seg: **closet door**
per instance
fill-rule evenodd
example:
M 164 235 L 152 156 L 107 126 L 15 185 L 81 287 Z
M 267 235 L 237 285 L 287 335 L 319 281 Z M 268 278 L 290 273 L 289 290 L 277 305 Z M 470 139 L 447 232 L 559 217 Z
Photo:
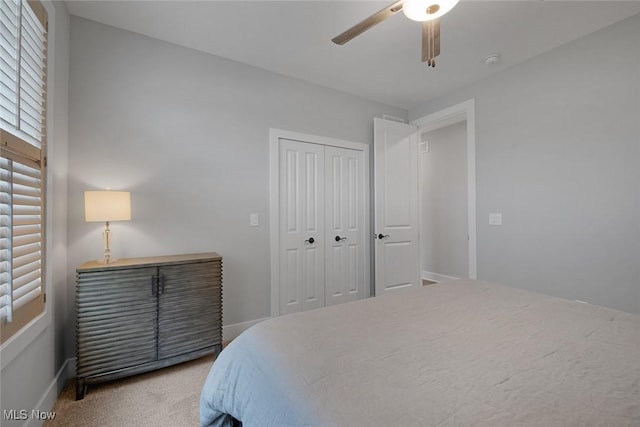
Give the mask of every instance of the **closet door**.
M 279 222 L 280 246 L 279 250 L 280 276 L 280 314 L 286 314 L 325 306 L 324 224 L 324 191 L 324 146 L 285 139 L 280 139 L 279 157 L 279 205 Z
M 360 299 L 364 296 L 364 270 L 365 266 L 364 229 L 364 185 L 363 152 L 349 149 L 326 146 L 325 151 L 325 268 L 325 292 L 326 306 Z

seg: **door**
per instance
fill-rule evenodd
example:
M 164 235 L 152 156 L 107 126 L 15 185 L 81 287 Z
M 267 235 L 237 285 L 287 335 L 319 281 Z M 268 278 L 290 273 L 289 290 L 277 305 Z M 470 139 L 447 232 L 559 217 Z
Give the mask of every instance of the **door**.
M 406 124 L 375 118 L 374 125 L 375 229 L 375 292 L 376 296 L 395 290 L 403 288 L 415 287 L 419 285 L 418 234 L 418 174 L 417 127 Z
M 221 261 L 208 261 L 164 266 L 159 268 L 158 314 L 158 360 L 177 356 L 222 344 L 220 333 L 221 304 L 220 300 L 221 292 Z
M 363 151 L 327 146 L 325 150 L 325 263 L 325 293 L 326 305 L 329 305 L 361 299 L 364 294 L 365 281 L 364 276 L 365 261 L 364 234 L 364 196 Z
M 77 376 L 82 377 L 95 376 L 134 366 L 156 361 L 157 311 L 157 297 L 152 288 L 151 278 L 156 272 L 156 267 L 122 268 L 78 272 L 76 293 L 77 309 Z
M 279 156 L 279 238 L 280 242 L 279 253 L 279 269 L 280 273 L 279 294 L 280 314 L 286 314 L 325 306 L 324 249 L 324 146 L 285 139 L 280 139 Z

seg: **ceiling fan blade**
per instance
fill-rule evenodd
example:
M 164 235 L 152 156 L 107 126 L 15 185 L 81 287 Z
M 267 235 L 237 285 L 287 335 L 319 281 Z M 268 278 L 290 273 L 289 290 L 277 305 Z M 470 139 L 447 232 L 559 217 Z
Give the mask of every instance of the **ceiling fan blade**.
M 399 0 L 374 14 L 332 39 L 333 42 L 339 45 L 342 45 L 361 34 L 365 31 L 401 11 L 402 9 L 403 0 Z
M 427 62 L 427 66 L 435 67 L 435 59 L 440 53 L 440 22 L 439 18 L 422 22 L 422 62 Z

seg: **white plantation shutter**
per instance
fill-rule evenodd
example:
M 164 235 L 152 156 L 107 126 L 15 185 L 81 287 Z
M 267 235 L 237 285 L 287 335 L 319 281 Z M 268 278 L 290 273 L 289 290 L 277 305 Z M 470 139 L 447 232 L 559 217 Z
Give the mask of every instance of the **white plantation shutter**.
M 32 2 L 13 0 L 1 0 L 0 5 L 0 19 L 2 27 L 2 32 L 0 38 L 0 52 L 2 53 L 0 63 L 0 119 L 15 129 L 25 133 L 28 141 L 37 147 L 41 146 L 43 136 L 44 120 L 46 60 L 47 39 L 45 26 L 41 21 L 38 15 L 34 10 Z
M 7 125 L 25 134 L 26 140 L 37 147 L 41 147 L 43 137 L 44 121 L 46 60 L 47 44 L 47 32 L 45 26 L 38 15 L 42 14 L 43 9 L 37 7 L 39 13 L 35 12 L 32 2 L 13 0 L 1 0 L 0 5 L 0 21 L 2 25 L 2 32 L 0 36 L 0 51 L 2 59 L 0 59 L 0 119 Z
M 44 305 L 43 271 L 44 257 L 44 218 L 43 171 L 40 158 L 41 150 L 36 148 L 4 130 L 0 130 L 1 141 L 0 170 L 0 334 L 3 342 L 43 311 Z
M 44 301 L 43 273 L 44 269 L 44 152 L 45 144 L 46 52 L 47 48 L 46 13 L 40 3 L 26 0 L 0 0 L 0 21 L 2 28 L 0 43 L 0 177 L 0 340 L 3 342 L 43 311 Z
M 18 68 L 19 22 L 19 12 L 20 8 L 17 1 L 7 0 L 0 1 L 0 24 L 2 30 L 0 36 L 0 120 L 17 127 L 18 121 Z
M 19 124 L 18 128 L 33 138 L 34 142 L 39 146 L 43 136 L 45 82 L 44 78 L 46 70 L 46 30 L 31 7 L 27 7 L 28 2 L 22 1 L 20 48 L 20 65 Z
M 0 321 L 12 321 L 11 266 L 10 259 L 11 237 L 11 184 L 10 186 L 11 166 L 9 160 L 4 158 L 0 157 Z
M 12 217 L 12 260 L 11 264 L 12 270 L 12 279 L 13 305 L 16 310 L 41 294 L 41 246 L 42 240 L 41 229 L 42 219 L 41 196 L 41 170 L 22 165 L 14 161 L 13 165 Z

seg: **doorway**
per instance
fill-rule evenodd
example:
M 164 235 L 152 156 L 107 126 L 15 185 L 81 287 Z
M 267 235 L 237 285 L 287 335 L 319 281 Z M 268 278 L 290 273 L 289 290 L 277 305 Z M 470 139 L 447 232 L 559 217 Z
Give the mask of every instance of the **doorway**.
M 420 221 L 419 228 L 420 273 L 422 281 L 437 282 L 459 278 L 477 279 L 476 180 L 475 153 L 475 109 L 474 100 L 472 99 L 413 121 L 412 124 L 419 128 Z
M 420 240 L 419 244 L 421 277 L 423 281 L 437 282 L 469 277 L 468 248 L 468 193 L 466 139 L 466 120 L 436 130 L 421 133 L 419 147 L 419 180 Z
M 460 191 L 466 198 L 466 217 L 456 221 L 463 237 L 458 264 L 466 264 L 468 268 L 445 269 L 440 271 L 455 271 L 456 275 L 475 279 L 477 274 L 476 246 L 475 157 L 475 122 L 474 101 L 470 100 L 406 124 L 375 118 L 374 124 L 375 230 L 375 294 L 380 295 L 400 289 L 416 287 L 422 284 L 422 261 L 428 245 L 435 246 L 433 231 L 429 234 L 420 216 L 423 210 L 420 206 L 421 194 L 424 189 L 420 184 L 419 160 L 420 150 L 424 150 L 430 133 L 461 122 L 462 143 L 466 149 L 466 157 L 461 160 L 461 169 L 466 168 L 466 179 L 462 176 L 462 182 L 466 181 L 466 190 Z M 441 273 L 425 278 L 430 281 L 437 282 L 455 277 Z M 420 141 L 425 134 L 425 141 Z

